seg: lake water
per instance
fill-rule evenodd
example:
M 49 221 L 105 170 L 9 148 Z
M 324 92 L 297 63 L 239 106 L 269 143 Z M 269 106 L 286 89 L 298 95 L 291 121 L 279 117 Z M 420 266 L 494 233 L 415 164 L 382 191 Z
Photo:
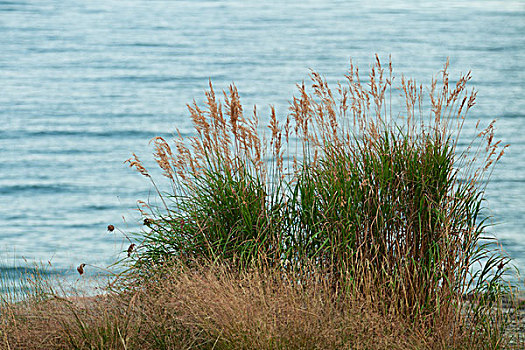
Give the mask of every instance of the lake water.
M 272 103 L 282 119 L 286 116 L 288 104 L 296 90 L 295 84 L 307 79 L 310 68 L 322 72 L 332 83 L 343 77 L 351 57 L 365 73 L 377 52 L 385 62 L 392 55 L 395 72 L 426 82 L 439 71 L 449 56 L 452 75 L 473 70 L 472 85 L 479 90 L 477 104 L 470 115 L 467 128 L 480 119 L 485 124 L 497 117 L 497 136 L 512 145 L 495 171 L 487 191 L 488 205 L 498 225 L 491 229 L 518 266 L 525 271 L 525 77 L 525 3 L 521 1 L 416 2 L 406 1 L 207 1 L 91 0 L 87 1 L 39 0 L 0 0 L 0 249 L 7 258 L 7 267 L 29 261 L 50 261 L 55 270 L 76 273 L 74 267 L 81 263 L 104 267 L 113 262 L 127 246 L 120 233 L 108 233 L 105 228 L 111 223 L 126 232 L 139 230 L 135 200 L 153 198 L 149 182 L 122 163 L 134 152 L 151 164 L 149 140 L 158 134 L 170 138 L 175 128 L 191 135 L 192 130 L 185 104 L 195 99 L 201 101 L 210 78 L 219 90 L 236 83 L 247 111 L 256 103 L 264 115 Z

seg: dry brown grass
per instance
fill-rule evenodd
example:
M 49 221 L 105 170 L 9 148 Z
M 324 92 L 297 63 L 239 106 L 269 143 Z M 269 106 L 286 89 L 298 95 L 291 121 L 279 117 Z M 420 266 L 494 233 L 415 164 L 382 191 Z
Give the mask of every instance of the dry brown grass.
M 150 313 L 158 318 L 151 323 L 163 325 L 161 335 L 172 334 L 177 336 L 182 328 L 188 330 L 186 342 L 206 348 L 230 349 L 295 349 L 396 348 L 400 349 L 415 348 L 422 344 L 419 338 L 407 331 L 397 319 L 382 316 L 364 301 L 348 300 L 334 292 L 329 281 L 315 271 L 309 271 L 307 283 L 292 282 L 291 276 L 275 271 L 257 269 L 236 273 L 223 266 L 201 266 L 185 273 L 169 273 L 166 284 L 148 286 L 148 296 L 154 296 L 155 302 L 151 304 L 155 311 Z
M 6 305 L 2 309 L 3 320 L 1 328 L 1 349 L 451 349 L 490 349 L 489 339 L 471 336 L 468 331 L 455 333 L 454 338 L 448 333 L 450 325 L 434 326 L 431 332 L 423 322 L 409 322 L 394 312 L 382 309 L 382 305 L 362 298 L 357 299 L 336 288 L 326 272 L 313 267 L 298 273 L 285 272 L 281 269 L 256 268 L 239 271 L 223 265 L 211 264 L 187 266 L 175 263 L 155 273 L 149 281 L 138 283 L 126 280 L 126 292 L 90 298 L 60 298 Z M 370 291 L 371 295 L 384 291 Z
M 309 282 L 307 286 L 288 282 L 286 276 L 265 271 L 253 271 L 236 274 L 223 267 L 202 266 L 184 273 L 163 271 L 162 282 L 156 281 L 143 286 L 140 290 L 116 296 L 94 299 L 52 299 L 35 303 L 28 302 L 15 305 L 6 311 L 2 331 L 4 349 L 44 349 L 75 348 L 122 349 L 129 348 L 152 349 L 212 348 L 221 349 L 328 349 L 351 348 L 416 348 L 424 344 L 420 337 L 406 330 L 398 320 L 382 317 L 364 302 L 346 300 L 335 305 L 330 296 L 334 297 L 329 284 L 323 282 L 321 276 L 316 276 L 316 282 Z
M 0 349 L 63 349 L 86 348 L 90 347 L 74 346 L 78 344 L 87 343 L 75 333 L 83 326 L 90 327 L 94 337 L 98 336 L 96 329 L 100 326 L 100 322 L 105 322 L 114 317 L 115 325 L 122 324 L 122 319 L 119 311 L 122 305 L 117 299 L 108 296 L 88 297 L 74 297 L 64 298 L 56 296 L 47 299 L 29 300 L 2 306 L 1 310 L 2 316 L 2 324 L 0 331 L 2 338 Z M 117 347 L 107 347 L 108 343 L 99 347 L 100 349 Z

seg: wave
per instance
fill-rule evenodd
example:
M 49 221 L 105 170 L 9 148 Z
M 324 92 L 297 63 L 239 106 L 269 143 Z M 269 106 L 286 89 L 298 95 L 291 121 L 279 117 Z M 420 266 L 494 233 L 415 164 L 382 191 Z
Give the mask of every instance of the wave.
M 0 195 L 9 195 L 30 193 L 31 195 L 40 194 L 65 193 L 79 192 L 79 188 L 75 186 L 70 185 L 58 184 L 32 184 L 22 185 L 19 184 L 15 185 L 6 185 L 0 186 Z
M 133 130 L 115 130 L 97 131 L 75 130 L 41 130 L 37 131 L 0 131 L 0 139 L 18 139 L 26 137 L 59 137 L 76 136 L 74 137 L 82 136 L 89 137 L 112 138 L 116 137 L 120 138 L 131 137 L 135 137 L 147 140 L 156 136 L 168 137 L 172 137 L 175 133 L 160 133 L 155 131 Z

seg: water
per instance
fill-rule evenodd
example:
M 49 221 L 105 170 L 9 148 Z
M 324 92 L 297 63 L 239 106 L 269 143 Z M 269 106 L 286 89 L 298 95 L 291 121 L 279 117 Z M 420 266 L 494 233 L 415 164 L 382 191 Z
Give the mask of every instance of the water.
M 135 152 L 151 164 L 149 140 L 158 134 L 170 138 L 176 127 L 188 135 L 192 130 L 185 104 L 194 100 L 200 101 L 210 78 L 218 90 L 236 82 L 247 111 L 256 103 L 264 116 L 270 104 L 275 105 L 280 116 L 284 118 L 296 84 L 306 79 L 310 68 L 320 71 L 332 82 L 342 78 L 351 57 L 365 73 L 377 52 L 386 62 L 390 54 L 396 71 L 427 83 L 450 56 L 452 75 L 473 70 L 473 85 L 479 90 L 477 106 L 472 111 L 468 129 L 480 118 L 484 124 L 497 117 L 497 136 L 512 145 L 497 168 L 487 193 L 489 207 L 498 225 L 492 230 L 520 268 L 525 271 L 525 237 L 523 233 L 525 218 L 525 97 L 525 3 L 521 1 L 418 2 L 396 1 L 353 2 L 345 1 L 184 1 L 112 0 L 96 1 L 12 0 L 0 2 L 0 204 L 0 250 L 13 257 L 7 264 L 23 264 L 25 260 L 51 262 L 55 269 L 76 274 L 74 267 L 81 263 L 104 267 L 113 262 L 127 246 L 121 234 L 106 232 L 107 224 L 113 224 L 125 231 L 137 230 L 136 199 L 153 199 L 149 183 L 122 163 Z

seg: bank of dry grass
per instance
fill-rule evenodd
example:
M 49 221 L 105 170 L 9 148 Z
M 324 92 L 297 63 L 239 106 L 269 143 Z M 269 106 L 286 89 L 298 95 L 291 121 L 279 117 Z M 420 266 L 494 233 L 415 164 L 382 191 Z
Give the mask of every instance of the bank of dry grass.
M 53 297 L 7 305 L 2 308 L 1 343 L 3 349 L 451 349 L 493 349 L 508 346 L 508 339 L 497 335 L 498 343 L 487 333 L 475 333 L 466 326 L 466 319 L 441 319 L 439 323 L 433 321 L 431 329 L 425 320 L 409 321 L 394 310 L 385 310 L 383 305 L 364 298 L 355 298 L 341 290 L 335 289 L 326 272 L 313 268 L 298 274 L 272 269 L 256 268 L 239 271 L 223 265 L 209 264 L 189 267 L 175 263 L 155 273 L 152 278 L 137 285 L 126 279 L 124 291 L 117 294 L 86 298 L 65 298 Z M 491 324 L 487 322 L 486 326 L 496 328 L 497 322 Z M 371 290 L 370 295 L 378 294 Z

